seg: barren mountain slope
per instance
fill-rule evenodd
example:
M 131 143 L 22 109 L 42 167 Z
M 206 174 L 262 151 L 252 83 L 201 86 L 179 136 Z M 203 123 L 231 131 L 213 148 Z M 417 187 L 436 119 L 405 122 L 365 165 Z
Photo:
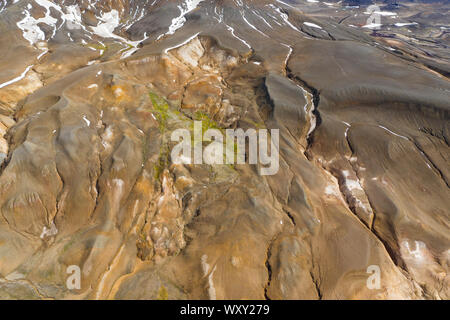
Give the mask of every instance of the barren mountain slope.
M 445 57 L 434 56 L 432 64 L 411 46 L 377 38 L 325 17 L 315 17 L 297 9 L 295 1 L 185 0 L 108 0 L 2 0 L 0 10 L 0 298 L 59 299 L 410 299 L 450 299 L 450 247 L 449 82 Z M 178 128 L 192 129 L 196 120 L 202 120 L 204 128 L 279 129 L 279 171 L 274 175 L 260 175 L 260 164 L 178 165 L 171 160 L 172 134 Z M 378 266 L 382 274 L 379 290 L 367 287 L 368 266 Z M 81 288 L 67 287 L 70 265 L 81 268 Z

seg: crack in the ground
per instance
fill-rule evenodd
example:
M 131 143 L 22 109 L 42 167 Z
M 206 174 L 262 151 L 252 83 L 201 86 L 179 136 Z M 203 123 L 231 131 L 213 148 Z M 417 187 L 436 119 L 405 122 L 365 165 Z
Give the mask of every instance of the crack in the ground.
M 321 116 L 318 108 L 320 101 L 320 92 L 315 88 L 308 84 L 307 82 L 296 75 L 295 76 L 289 68 L 290 67 L 286 67 L 286 73 L 289 79 L 291 79 L 294 83 L 298 83 L 301 87 L 306 88 L 313 97 L 313 110 L 310 112 L 315 116 L 316 122 L 314 130 L 308 135 L 307 140 L 307 145 L 304 153 L 307 158 L 309 158 L 309 152 L 314 142 L 314 137 L 315 133 L 321 124 L 322 120 L 321 121 Z
M 315 288 L 316 292 L 318 296 L 319 300 L 322 300 L 323 295 L 320 288 L 320 283 L 316 277 L 315 277 L 313 272 L 311 270 L 310 272 L 310 276 Z
M 323 300 L 323 293 L 320 287 L 320 272 L 321 274 L 320 268 L 320 264 L 317 264 L 317 272 L 319 276 L 318 278 L 314 273 L 314 270 L 316 265 L 314 262 L 314 252 L 312 247 L 312 243 L 310 243 L 310 249 L 309 247 L 311 259 L 311 268 L 309 272 L 311 279 L 317 294 L 319 300 Z
M 267 276 L 268 275 L 266 284 L 264 288 L 264 296 L 266 300 L 271 300 L 269 296 L 268 295 L 268 290 L 271 284 L 272 278 L 272 268 L 270 264 L 270 259 L 272 255 L 272 252 L 271 252 L 274 241 L 277 239 L 278 235 L 277 235 L 272 239 L 271 239 L 267 248 L 266 253 L 266 257 L 265 264 L 267 272 Z
M 446 180 L 444 175 L 440 168 L 439 168 L 425 151 L 420 145 L 419 143 L 410 139 L 410 140 L 419 151 L 424 157 L 426 159 L 427 163 L 431 164 L 431 165 L 436 173 L 439 177 L 445 184 L 447 187 L 448 188 L 450 189 L 450 185 L 448 181 Z

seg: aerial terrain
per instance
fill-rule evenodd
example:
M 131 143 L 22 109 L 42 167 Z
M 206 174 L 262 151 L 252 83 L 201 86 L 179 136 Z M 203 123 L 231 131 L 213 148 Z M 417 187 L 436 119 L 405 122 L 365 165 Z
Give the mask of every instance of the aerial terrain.
M 378 1 L 376 11 L 369 8 L 373 1 L 255 0 L 0 0 L 0 299 L 450 299 L 450 3 L 446 1 Z M 260 175 L 261 164 L 180 164 L 172 160 L 172 132 L 181 128 L 192 130 L 196 121 L 202 121 L 203 129 L 279 129 L 278 151 L 280 166 L 274 175 Z M 373 272 L 379 272 L 379 281 L 370 286 Z

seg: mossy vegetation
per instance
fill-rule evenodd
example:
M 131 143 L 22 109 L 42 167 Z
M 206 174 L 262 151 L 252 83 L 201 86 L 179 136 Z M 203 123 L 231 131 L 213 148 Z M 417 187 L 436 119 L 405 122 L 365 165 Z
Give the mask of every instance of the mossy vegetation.
M 169 119 L 173 119 L 175 115 L 170 109 L 168 102 L 157 94 L 153 92 L 149 92 L 149 96 L 152 103 L 154 112 L 153 113 L 155 117 L 159 124 L 159 128 L 161 135 L 161 145 L 159 155 L 157 162 L 154 166 L 154 175 L 156 179 L 159 179 L 162 172 L 168 167 L 169 163 L 169 142 L 168 138 L 166 134 L 168 130 L 168 125 Z
M 90 43 L 86 45 L 88 47 L 96 50 L 101 51 L 101 53 L 99 58 L 101 58 L 105 55 L 109 48 L 108 45 L 106 45 L 99 43 Z
M 264 123 L 259 123 L 252 120 L 248 118 L 244 119 L 241 120 L 244 122 L 246 122 L 250 124 L 256 129 L 265 129 L 266 127 Z
M 83 46 L 99 51 L 101 51 L 99 58 L 103 58 L 106 56 L 112 55 L 118 52 L 123 52 L 121 53 L 128 51 L 134 47 L 129 44 L 128 43 L 126 48 L 123 48 L 123 44 L 117 43 L 118 42 L 113 43 L 105 44 L 97 42 L 93 43 L 88 43 Z
M 149 95 L 155 112 L 154 114 L 160 126 L 159 127 L 162 134 L 165 131 L 167 126 L 167 122 L 169 118 L 169 105 L 166 100 L 165 100 L 156 94 L 150 91 Z
M 212 120 L 209 116 L 209 115 L 201 111 L 196 111 L 194 114 L 194 119 L 198 121 L 202 121 L 202 134 L 204 134 L 207 130 L 212 129 L 216 129 L 220 131 L 224 137 L 224 143 L 226 140 L 226 133 L 225 129 L 219 127 L 219 126 L 216 121 Z M 237 156 L 238 150 L 238 146 L 236 142 L 234 142 L 232 147 L 235 155 L 236 158 Z M 224 149 L 224 159 L 226 155 L 227 148 L 230 148 L 227 144 Z M 228 166 L 233 169 L 234 169 L 234 165 L 230 164 Z
M 226 139 L 226 131 L 217 124 L 209 115 L 202 111 L 196 111 L 193 115 L 192 119 L 188 117 L 178 110 L 171 108 L 168 102 L 157 94 L 153 92 L 149 92 L 149 96 L 153 107 L 153 113 L 159 125 L 159 130 L 161 134 L 161 145 L 158 159 L 154 166 L 154 177 L 159 180 L 162 173 L 170 164 L 170 137 L 172 130 L 183 128 L 188 129 L 191 133 L 192 142 L 194 145 L 194 121 L 202 121 L 202 135 L 209 129 L 217 129 L 223 134 L 225 143 Z M 234 165 L 230 164 L 224 164 L 213 169 L 213 171 L 221 170 L 220 167 L 224 166 L 226 171 L 230 170 L 234 171 Z M 238 146 L 236 142 L 234 142 L 232 147 L 236 158 L 238 151 Z M 224 148 L 224 161 L 226 158 L 226 152 L 229 146 L 225 145 Z M 147 159 L 147 156 L 144 149 L 144 159 Z M 208 142 L 204 142 L 204 146 L 208 145 Z
M 128 43 L 126 43 L 126 47 L 125 48 L 120 50 L 120 53 L 124 54 L 126 52 L 130 50 L 135 48 L 135 47 Z
M 215 121 L 210 118 L 207 114 L 201 111 L 196 111 L 194 114 L 194 119 L 198 121 L 202 121 L 202 131 L 204 134 L 207 130 L 212 129 L 216 129 L 220 130 L 220 129 Z
M 161 285 L 158 291 L 157 301 L 158 300 L 168 300 L 168 292 L 164 285 Z
M 86 45 L 87 47 L 97 50 L 102 50 L 106 51 L 108 48 L 108 46 L 100 43 L 90 43 Z
M 160 149 L 160 151 L 158 159 L 155 165 L 154 166 L 154 175 L 156 179 L 159 179 L 161 175 L 165 168 L 169 167 L 169 149 L 167 144 L 163 144 Z

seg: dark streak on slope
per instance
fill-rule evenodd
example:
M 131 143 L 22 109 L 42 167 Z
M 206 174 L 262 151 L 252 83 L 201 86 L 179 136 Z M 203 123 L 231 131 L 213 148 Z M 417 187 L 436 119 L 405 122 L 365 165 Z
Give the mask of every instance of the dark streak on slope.
M 312 112 L 316 118 L 316 126 L 314 131 L 310 135 L 307 139 L 307 146 L 305 152 L 305 156 L 309 159 L 309 150 L 314 142 L 314 134 L 317 129 L 321 124 L 321 118 L 320 113 L 318 109 L 320 101 L 320 92 L 315 88 L 310 85 L 304 80 L 293 74 L 291 70 L 286 65 L 286 73 L 289 79 L 297 83 L 300 83 L 302 87 L 306 88 L 312 95 L 313 97 L 314 110 Z
M 393 263 L 398 267 L 405 272 L 407 276 L 411 279 L 411 277 L 405 263 L 400 255 L 395 254 L 396 251 L 390 246 L 388 242 L 383 239 L 374 227 L 375 225 L 375 221 L 377 214 L 372 203 L 370 199 L 370 195 L 366 191 L 360 182 L 360 185 L 366 196 L 373 213 L 373 218 L 371 226 L 368 226 L 362 221 L 365 227 L 382 243 Z M 354 154 L 354 149 L 351 144 L 347 136 L 346 140 L 352 154 Z M 361 180 L 358 174 L 358 170 L 355 170 L 354 166 L 350 163 L 359 181 Z M 397 241 L 395 233 L 393 233 L 394 240 Z M 354 211 L 348 207 L 354 213 L 356 217 L 358 217 Z M 344 194 L 342 194 L 345 200 L 346 199 Z
M 268 295 L 268 290 L 271 284 L 272 278 L 272 269 L 269 261 L 271 257 L 272 253 L 271 253 L 273 242 L 275 241 L 276 237 L 275 238 L 271 240 L 267 249 L 266 254 L 266 259 L 265 264 L 267 271 L 268 277 L 266 285 L 264 288 L 264 296 L 266 300 L 271 300 L 269 296 Z
M 413 142 L 415 146 L 428 162 L 430 163 L 434 170 L 443 182 L 446 184 L 447 188 L 450 188 L 450 185 L 445 178 L 441 170 L 432 160 L 422 147 L 415 141 L 413 141 Z

